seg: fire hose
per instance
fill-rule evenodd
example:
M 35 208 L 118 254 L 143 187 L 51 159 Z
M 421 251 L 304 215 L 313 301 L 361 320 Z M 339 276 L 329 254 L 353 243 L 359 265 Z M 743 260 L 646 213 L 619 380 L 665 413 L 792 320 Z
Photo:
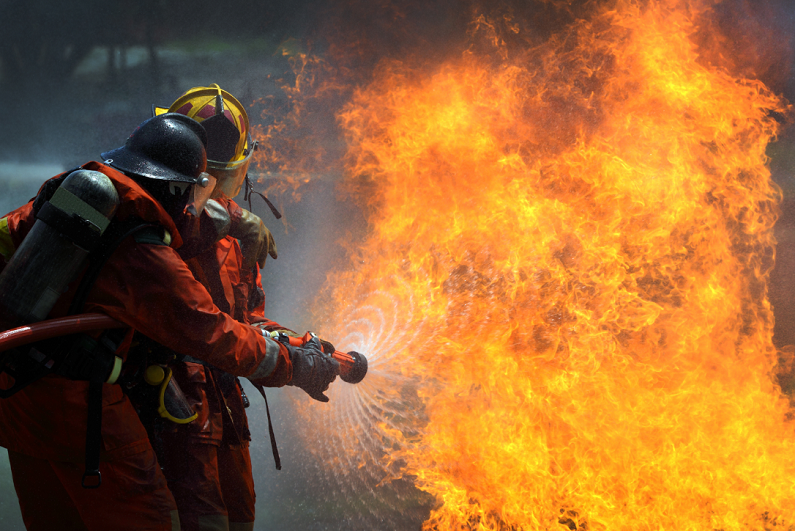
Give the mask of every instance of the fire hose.
M 0 353 L 29 344 L 63 336 L 100 330 L 122 328 L 127 326 L 104 314 L 93 313 L 69 316 L 32 323 L 9 330 L 0 332 Z M 171 369 L 152 364 L 145 370 L 145 382 L 159 389 L 158 415 L 177 424 L 186 424 L 196 419 L 197 415 L 188 404 L 187 400 L 176 382 L 171 379 Z M 0 390 L 0 396 L 11 396 L 19 387 L 16 381 L 17 375 L 12 366 L 16 364 L 11 360 L 11 366 L 7 366 L 7 360 L 0 359 L 3 371 L 8 373 L 14 382 L 10 388 Z M 106 383 L 116 383 L 121 369 L 121 358 L 116 358 L 117 362 L 114 366 L 114 370 Z M 32 349 L 28 356 L 39 356 L 42 363 L 49 367 L 56 363 L 54 359 L 48 359 L 40 354 L 35 354 Z
M 34 342 L 65 335 L 128 326 L 106 315 L 97 313 L 88 313 L 36 322 L 5 331 L 0 332 L 0 352 Z M 347 353 L 335 350 L 331 353 L 326 353 L 339 362 L 339 377 L 347 383 L 355 384 L 361 382 L 367 373 L 368 365 L 366 357 L 358 352 L 352 351 Z M 303 338 L 281 335 L 279 340 L 288 341 L 291 346 L 302 346 L 315 336 L 308 332 Z
M 91 313 L 52 319 L 29 324 L 5 331 L 0 332 L 0 352 L 34 342 L 61 336 L 104 329 L 121 328 L 127 326 L 104 314 Z
M 302 337 L 295 337 L 282 332 L 264 332 L 267 336 L 277 341 L 296 347 L 305 347 L 309 345 L 319 349 L 334 359 L 338 362 L 338 376 L 347 383 L 356 384 L 362 381 L 368 371 L 368 363 L 366 357 L 357 352 L 353 351 L 347 353 L 338 351 L 329 343 L 321 340 L 313 332 L 308 332 Z M 276 470 L 281 470 L 281 462 L 273 429 L 267 398 L 263 386 L 254 383 L 254 386 L 262 396 L 265 402 L 269 433 Z
M 127 326 L 104 314 L 90 313 L 40 321 L 0 332 L 0 353 L 16 347 L 20 347 L 32 343 L 66 335 L 115 328 L 121 328 Z M 189 406 L 177 384 L 171 378 L 170 368 L 161 378 L 152 379 L 150 374 L 160 367 L 152 366 L 147 369 L 147 383 L 160 386 L 160 406 L 157 411 L 161 416 L 179 424 L 190 422 L 197 416 Z M 338 374 L 343 381 L 353 384 L 360 383 L 367 373 L 368 365 L 366 357 L 355 351 L 346 353 L 333 349 L 331 353 L 325 352 L 338 362 L 339 366 Z M 308 332 L 301 338 L 279 334 L 274 339 L 299 347 L 312 343 L 323 351 L 323 346 L 331 344 L 320 340 L 315 334 Z M 269 432 L 276 469 L 281 470 L 281 464 L 266 396 L 263 387 L 255 384 L 255 388 L 259 391 L 265 401 Z

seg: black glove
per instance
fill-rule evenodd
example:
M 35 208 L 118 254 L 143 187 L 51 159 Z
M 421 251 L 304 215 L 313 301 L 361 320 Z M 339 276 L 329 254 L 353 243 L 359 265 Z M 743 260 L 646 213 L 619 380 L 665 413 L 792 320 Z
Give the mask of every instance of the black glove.
M 303 347 L 298 347 L 286 345 L 291 359 L 293 372 L 292 379 L 288 384 L 299 387 L 316 400 L 323 402 L 329 401 L 328 397 L 323 394 L 334 380 L 339 372 L 339 363 L 330 356 L 324 353 L 312 344 L 308 344 Z
M 334 353 L 336 349 L 335 349 L 334 345 L 327 341 L 321 339 L 319 340 L 322 346 L 322 349 L 325 354 L 330 355 Z
M 327 341 L 320 338 L 311 332 L 307 332 L 303 337 L 304 342 L 302 346 L 306 348 L 314 348 L 322 350 L 322 352 L 330 356 L 336 351 L 334 345 Z

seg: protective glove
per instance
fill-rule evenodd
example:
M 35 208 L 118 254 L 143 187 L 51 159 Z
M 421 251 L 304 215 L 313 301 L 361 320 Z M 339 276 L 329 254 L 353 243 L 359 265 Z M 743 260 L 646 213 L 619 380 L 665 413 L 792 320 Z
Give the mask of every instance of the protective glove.
M 231 217 L 226 208 L 211 198 L 206 204 L 199 218 L 192 216 L 181 216 L 175 222 L 184 244 L 179 248 L 178 252 L 185 261 L 211 249 L 215 243 L 227 236 L 231 226 Z
M 314 399 L 323 402 L 329 402 L 328 397 L 323 394 L 334 380 L 339 372 L 339 363 L 330 356 L 325 354 L 313 344 L 309 344 L 303 347 L 296 347 L 288 344 L 286 346 L 290 355 L 292 366 L 292 380 L 287 384 L 301 388 Z
M 322 352 L 328 355 L 332 355 L 336 350 L 333 344 L 327 341 L 320 338 L 311 332 L 306 332 L 302 337 L 303 345 L 301 345 L 305 347 L 311 345 L 322 350 Z M 294 337 L 298 337 L 297 334 L 292 333 L 286 335 L 291 335 Z
M 334 346 L 334 345 L 329 342 L 322 339 L 319 339 L 320 344 L 321 342 L 322 349 L 325 354 L 329 355 L 333 354 L 336 350 Z
M 259 217 L 245 209 L 241 209 L 242 213 L 239 220 L 232 224 L 228 234 L 239 240 L 243 257 L 243 266 L 247 269 L 252 269 L 256 263 L 262 269 L 269 254 L 275 260 L 278 254 L 275 242 L 271 233 Z

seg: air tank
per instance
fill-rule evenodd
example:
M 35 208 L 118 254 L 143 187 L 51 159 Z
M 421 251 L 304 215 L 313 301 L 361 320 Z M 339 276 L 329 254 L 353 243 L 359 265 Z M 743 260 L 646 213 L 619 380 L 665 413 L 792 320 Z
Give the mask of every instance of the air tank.
M 88 261 L 89 253 L 95 248 L 118 208 L 119 196 L 111 180 L 100 172 L 80 169 L 66 177 L 50 199 L 39 210 L 35 224 L 12 256 L 0 275 L 0 324 L 7 328 L 39 321 L 45 319 L 58 299 L 68 288 Z

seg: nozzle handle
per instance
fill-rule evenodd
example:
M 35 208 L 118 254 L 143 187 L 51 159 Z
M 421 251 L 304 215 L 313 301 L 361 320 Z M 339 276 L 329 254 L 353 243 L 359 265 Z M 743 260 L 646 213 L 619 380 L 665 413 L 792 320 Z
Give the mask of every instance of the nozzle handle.
M 366 357 L 358 352 L 352 351 L 347 353 L 339 351 L 335 351 L 329 355 L 340 364 L 339 375 L 342 380 L 348 383 L 355 384 L 361 382 L 367 374 L 368 366 L 368 362 Z M 290 345 L 300 347 L 306 343 L 307 335 L 302 338 L 298 337 L 287 336 Z

